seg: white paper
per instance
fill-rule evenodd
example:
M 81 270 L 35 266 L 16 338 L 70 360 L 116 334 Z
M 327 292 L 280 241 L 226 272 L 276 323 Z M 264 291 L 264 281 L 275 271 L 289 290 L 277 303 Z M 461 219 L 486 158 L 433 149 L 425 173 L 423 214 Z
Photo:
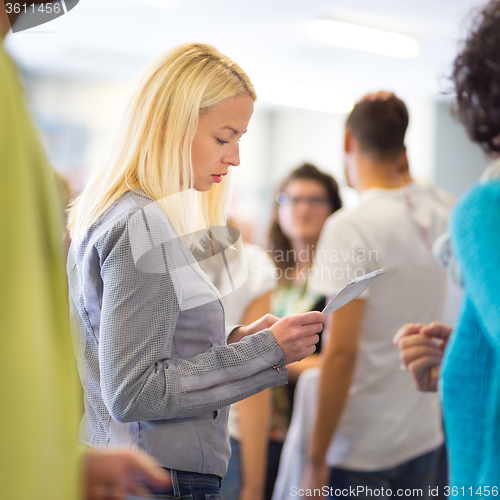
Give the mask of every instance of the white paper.
M 383 272 L 385 268 L 383 268 L 356 279 L 349 283 L 331 299 L 323 310 L 323 314 L 328 315 L 335 311 L 357 297 L 376 279 L 380 276 L 387 273 Z

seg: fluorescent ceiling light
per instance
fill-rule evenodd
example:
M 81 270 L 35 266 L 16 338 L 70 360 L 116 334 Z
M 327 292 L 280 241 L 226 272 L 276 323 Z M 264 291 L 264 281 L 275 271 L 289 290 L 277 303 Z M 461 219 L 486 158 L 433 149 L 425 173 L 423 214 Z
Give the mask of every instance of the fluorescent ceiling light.
M 342 47 L 360 50 L 394 57 L 401 58 L 411 58 L 417 56 L 419 52 L 419 43 L 412 37 L 395 33 L 343 22 L 330 20 L 316 20 L 309 24 L 306 29 L 307 33 L 314 39 L 321 42 L 331 44 Z
M 291 81 L 261 79 L 259 80 L 253 79 L 259 100 L 274 104 L 311 110 L 333 113 L 348 113 L 352 108 L 354 104 L 354 99 L 347 91 L 322 85 L 318 85 Z

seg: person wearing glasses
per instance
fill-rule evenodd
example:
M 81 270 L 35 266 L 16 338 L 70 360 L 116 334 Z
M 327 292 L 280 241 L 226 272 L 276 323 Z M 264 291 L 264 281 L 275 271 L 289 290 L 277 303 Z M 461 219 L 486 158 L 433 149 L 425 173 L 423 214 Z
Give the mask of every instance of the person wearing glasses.
M 328 217 L 342 206 L 337 183 L 333 177 L 321 171 L 313 164 L 305 163 L 289 173 L 279 186 L 273 211 L 273 218 L 269 233 L 267 254 L 271 257 L 276 267 L 273 274 L 277 281 L 276 286 L 270 291 L 270 312 L 278 317 L 309 311 L 322 311 L 326 297 L 308 292 L 307 287 L 316 245 L 323 225 Z M 246 423 L 233 434 L 232 444 L 233 452 L 229 465 L 231 484 L 241 483 L 241 499 L 271 499 L 277 475 L 281 452 L 291 417 L 294 389 L 299 376 L 304 370 L 318 366 L 318 352 L 322 349 L 319 341 L 316 353 L 298 362 L 288 365 L 288 385 L 284 387 L 272 387 L 271 392 L 270 422 L 265 418 L 255 418 L 256 413 L 261 415 L 266 402 L 261 399 L 249 399 L 230 411 L 238 413 L 238 420 Z M 239 496 L 222 487 L 222 500 L 235 500 Z M 269 440 L 267 455 L 262 445 L 263 437 Z M 267 467 L 261 468 L 261 463 L 267 463 Z M 246 481 L 255 486 L 250 488 Z
M 282 182 L 276 198 L 268 240 L 268 248 L 278 270 L 278 284 L 271 294 L 271 312 L 279 317 L 298 312 L 313 310 L 321 311 L 326 304 L 326 296 L 309 291 L 308 285 L 311 269 L 318 241 L 324 224 L 330 215 L 343 207 L 337 182 L 332 176 L 320 170 L 313 164 L 305 163 L 292 171 Z M 268 472 L 266 499 L 271 499 L 278 471 L 281 453 L 291 418 L 296 384 L 302 371 L 319 366 L 319 355 L 321 351 L 321 335 L 316 353 L 299 362 L 291 364 L 288 368 L 288 386 L 272 388 L 271 417 Z
M 273 216 L 268 237 L 268 250 L 277 268 L 278 286 L 272 291 L 271 312 L 280 318 L 294 311 L 320 310 L 324 307 L 325 297 L 311 292 L 308 288 L 309 276 L 317 245 L 323 226 L 328 217 L 342 207 L 342 203 L 337 182 L 331 175 L 323 172 L 311 163 L 305 163 L 289 173 L 280 185 L 273 211 Z M 295 383 L 301 372 L 307 367 L 316 366 L 317 354 L 321 348 L 320 344 L 316 354 L 298 363 L 288 366 L 288 376 L 289 382 Z

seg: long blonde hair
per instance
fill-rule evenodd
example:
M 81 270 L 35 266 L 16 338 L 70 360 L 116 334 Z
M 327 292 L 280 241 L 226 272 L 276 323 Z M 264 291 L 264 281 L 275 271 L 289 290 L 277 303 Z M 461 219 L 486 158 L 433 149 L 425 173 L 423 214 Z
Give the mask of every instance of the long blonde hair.
M 93 168 L 83 192 L 75 201 L 70 209 L 68 226 L 74 239 L 81 239 L 85 233 L 111 205 L 129 190 L 141 190 L 150 198 L 160 203 L 178 234 L 185 235 L 192 232 L 194 215 L 179 196 L 171 196 L 194 188 L 194 178 L 191 159 L 191 147 L 198 124 L 198 117 L 226 99 L 246 94 L 256 99 L 255 90 L 246 73 L 235 63 L 212 46 L 202 43 L 188 43 L 179 46 L 163 55 L 148 68 L 130 102 L 124 127 L 120 131 L 107 157 Z M 225 182 L 214 185 L 209 191 L 192 193 L 201 207 L 205 226 L 226 226 L 226 210 L 229 194 L 229 182 Z M 198 247 L 200 238 L 191 242 Z

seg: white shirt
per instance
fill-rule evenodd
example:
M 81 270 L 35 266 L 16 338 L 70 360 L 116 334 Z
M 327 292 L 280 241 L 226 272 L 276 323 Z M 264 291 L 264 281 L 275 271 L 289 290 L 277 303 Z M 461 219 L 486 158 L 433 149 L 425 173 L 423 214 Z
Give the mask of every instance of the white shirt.
M 443 319 L 446 289 L 446 274 L 435 261 L 431 251 L 433 241 L 444 232 L 452 201 L 433 189 L 413 184 L 407 187 L 393 190 L 371 189 L 362 193 L 358 207 L 349 211 L 341 210 L 332 215 L 325 224 L 317 249 L 315 262 L 310 276 L 310 287 L 315 292 L 332 296 L 355 277 L 385 267 L 388 274 L 375 281 L 360 297 L 365 300 L 360 331 L 356 367 L 348 398 L 335 435 L 327 453 L 327 465 L 353 470 L 370 471 L 391 468 L 437 448 L 443 441 L 439 403 L 436 395 L 421 393 L 414 388 L 409 374 L 401 370 L 398 349 L 392 343 L 392 337 L 400 327 L 409 322 L 427 323 Z

